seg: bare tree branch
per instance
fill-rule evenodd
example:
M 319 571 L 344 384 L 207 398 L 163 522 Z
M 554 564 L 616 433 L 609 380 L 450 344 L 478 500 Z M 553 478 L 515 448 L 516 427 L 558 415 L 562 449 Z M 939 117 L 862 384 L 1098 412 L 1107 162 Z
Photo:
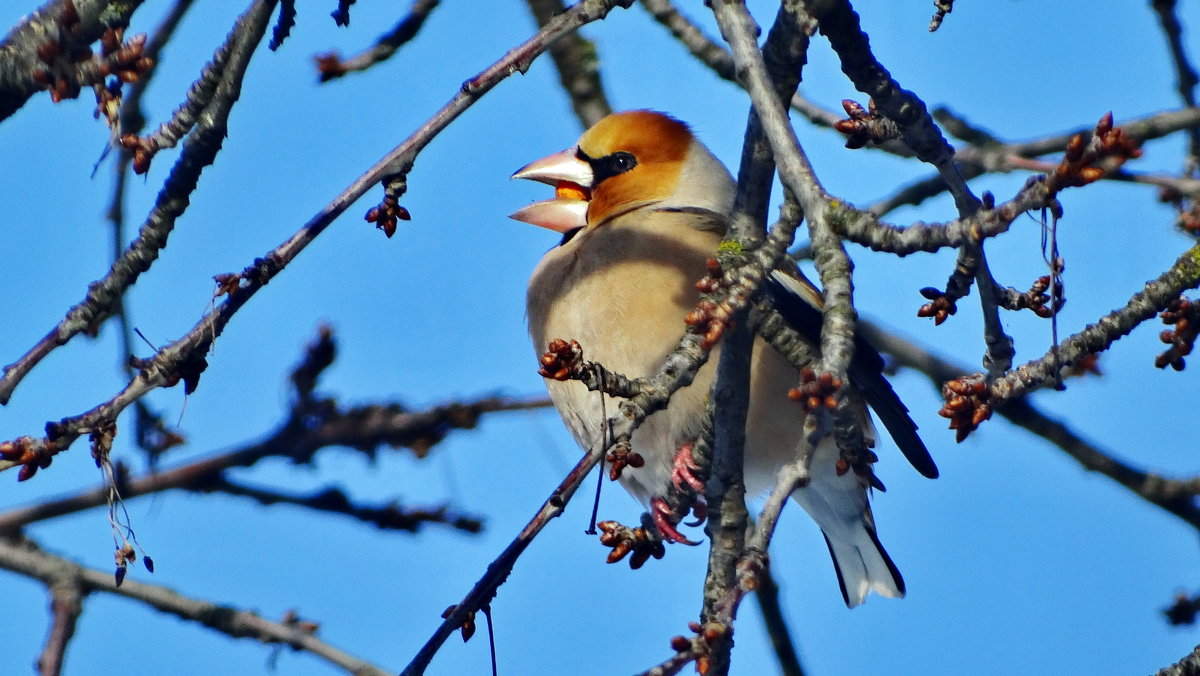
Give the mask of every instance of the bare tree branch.
M 66 559 L 45 552 L 31 540 L 18 535 L 0 536 L 0 567 L 25 576 L 40 580 L 49 586 L 68 579 L 84 592 L 106 592 L 136 600 L 163 612 L 191 622 L 196 622 L 234 638 L 250 638 L 266 643 L 277 643 L 311 653 L 355 676 L 385 676 L 388 671 L 346 653 L 321 640 L 299 623 L 280 623 L 267 620 L 252 611 L 190 598 L 164 587 L 127 580 L 118 587 L 111 573 L 82 567 Z
M 351 72 L 363 71 L 390 58 L 404 45 L 417 36 L 431 12 L 440 4 L 440 0 L 414 0 L 409 12 L 397 25 L 378 39 L 375 45 L 353 57 L 343 60 L 335 50 L 315 56 L 320 83 L 324 83 L 341 77 Z
M 781 676 L 806 676 L 803 669 L 787 624 L 787 620 L 780 601 L 780 590 L 768 565 L 760 571 L 758 577 L 758 584 L 755 595 L 770 642 L 778 660 Z
M 355 505 L 342 490 L 331 488 L 323 489 L 307 495 L 285 493 L 278 490 L 252 486 L 232 481 L 223 475 L 218 475 L 208 482 L 185 487 L 189 490 L 218 493 L 249 498 L 263 505 L 285 504 L 320 511 L 341 514 L 385 530 L 397 530 L 417 533 L 426 523 L 441 524 L 466 533 L 479 533 L 484 526 L 480 518 L 454 512 L 445 506 L 428 508 L 405 508 L 393 501 L 381 506 Z
M 752 347 L 755 335 L 743 312 L 732 318 L 733 326 L 725 332 L 723 349 L 706 412 L 713 425 L 712 460 L 704 495 L 709 515 L 707 529 L 710 547 L 701 614 L 702 623 L 712 622 L 720 613 L 719 605 L 735 582 L 735 566 L 745 547 L 745 535 L 749 517 L 745 502 L 745 485 L 743 475 L 746 419 L 749 401 Z M 731 225 L 726 237 L 741 251 L 757 247 L 766 236 L 765 223 L 774 171 L 772 152 L 753 106 L 749 113 Z M 775 96 L 781 101 L 787 101 L 797 88 L 809 45 L 807 29 L 812 20 L 798 2 L 783 2 L 762 50 Z M 728 672 L 732 647 L 729 631 L 708 644 L 706 673 L 723 674 Z M 799 214 L 792 222 L 779 224 L 769 239 L 777 256 L 791 244 Z M 723 267 L 740 262 L 739 257 L 729 252 L 718 257 Z M 763 269 L 764 277 L 774 267 Z
M 1090 140 L 1094 124 L 1065 133 L 1046 136 L 1032 141 L 1005 143 L 990 135 L 983 136 L 975 135 L 971 145 L 957 150 L 955 160 L 967 180 L 989 173 L 1025 169 L 1042 170 L 1022 162 L 1025 160 L 1063 151 L 1072 137 L 1079 134 Z M 1164 137 L 1185 129 L 1200 129 L 1200 109 L 1195 107 L 1149 115 L 1118 124 L 1129 136 L 1141 142 Z M 868 207 L 866 211 L 882 216 L 901 206 L 918 204 L 945 191 L 946 186 L 940 175 L 933 175 L 904 186 L 888 197 Z M 966 131 L 967 122 L 942 108 L 933 113 L 952 134 Z M 1122 180 L 1120 172 L 1110 172 L 1101 177 L 1107 180 Z
M 36 664 L 40 676 L 57 676 L 62 673 L 68 644 L 74 635 L 77 623 L 83 609 L 82 605 L 85 589 L 76 580 L 66 579 L 59 579 L 48 584 L 51 599 L 50 608 L 52 618 L 45 646 Z
M 496 412 L 529 410 L 549 406 L 547 399 L 516 400 L 500 397 L 490 397 L 470 402 L 449 404 L 413 412 L 395 404 L 358 406 L 342 411 L 331 407 L 331 402 L 325 403 L 322 410 L 298 410 L 276 431 L 261 441 L 182 465 L 123 480 L 120 484 L 121 495 L 126 499 L 173 489 L 206 490 L 229 469 L 252 466 L 267 457 L 284 457 L 296 463 L 309 463 L 320 448 L 343 446 L 370 452 L 381 446 L 407 446 L 424 454 L 451 430 L 474 427 L 480 415 Z M 0 534 L 13 533 L 30 524 L 107 504 L 108 489 L 101 488 L 54 500 L 50 500 L 0 514 Z
M 576 116 L 584 128 L 588 128 L 613 111 L 604 90 L 599 69 L 599 60 L 594 43 L 576 32 L 558 41 L 551 46 L 550 53 L 559 75 L 560 83 L 570 100 Z M 566 10 L 561 0 L 525 0 L 539 27 L 544 26 L 557 15 Z
M 1188 107 L 1195 107 L 1197 103 L 1195 88 L 1200 82 L 1200 78 L 1191 63 L 1184 45 L 1182 25 L 1176 12 L 1177 0 L 1152 0 L 1151 4 L 1157 14 L 1165 36 L 1176 72 L 1178 90 L 1181 98 Z M 1190 173 L 1200 172 L 1200 128 L 1194 128 L 1188 133 Z
M 1028 362 L 995 380 L 991 387 L 991 400 L 994 405 L 1000 405 L 1056 379 L 1062 369 L 1087 355 L 1107 349 L 1112 343 L 1130 333 L 1137 325 L 1153 317 L 1184 291 L 1200 286 L 1200 243 L 1181 255 L 1172 266 L 1155 280 L 1148 282 L 1143 290 L 1133 295 L 1125 306 L 1111 312 L 1076 334 L 1065 339 L 1042 358 Z
M 106 0 L 52 0 L 16 25 L 0 43 L 0 121 L 6 119 L 22 107 L 27 100 L 39 91 L 47 89 L 47 84 L 38 80 L 35 74 L 39 71 L 46 73 L 45 62 L 39 54 L 39 47 L 53 43 L 56 47 L 67 42 L 80 47 L 94 43 L 109 29 L 126 27 L 132 14 L 141 4 L 143 0 L 127 0 L 118 4 Z M 59 92 L 65 97 L 77 95 L 80 84 L 92 84 L 92 82 L 79 82 L 74 72 L 61 74 L 72 79 L 74 92 Z
M 1200 675 L 1200 645 L 1193 652 L 1172 666 L 1164 668 L 1158 671 L 1155 676 L 1195 676 Z
M 353 183 L 290 238 L 237 274 L 225 280 L 229 285 L 226 301 L 207 314 L 187 333 L 144 362 L 142 372 L 112 399 L 86 412 L 49 426 L 46 438 L 25 437 L 0 445 L 4 459 L 0 459 L 0 471 L 22 465 L 27 478 L 40 467 L 48 466 L 53 456 L 68 448 L 79 436 L 112 424 L 123 409 L 151 390 L 184 380 L 186 391 L 192 391 L 207 364 L 204 356 L 232 317 L 252 296 L 282 270 L 374 184 L 383 178 L 388 185 L 389 199 L 400 196 L 391 187 L 397 181 L 403 182 L 416 157 L 437 134 L 500 81 L 516 72 L 524 72 L 535 58 L 557 39 L 586 23 L 603 18 L 616 6 L 626 7 L 633 0 L 584 0 L 561 15 L 523 44 L 512 50 L 483 72 L 466 82 L 458 93 L 426 123 Z M 0 380 L 0 397 L 14 369 L 27 373 L 28 368 L 13 365 Z M 14 384 L 17 378 L 8 385 L 8 392 Z
M 1047 415 L 1026 396 L 1022 396 L 995 410 L 1011 422 L 1056 445 L 1079 463 L 1084 469 L 1104 474 L 1147 501 L 1182 519 L 1194 528 L 1200 529 L 1200 505 L 1196 502 L 1200 493 L 1200 477 L 1185 479 L 1173 479 L 1139 469 L 1117 459 L 1114 453 L 1086 440 L 1068 425 Z M 896 365 L 913 369 L 927 376 L 934 387 L 940 389 L 943 383 L 965 376 L 969 371 L 887 331 L 870 322 L 861 322 L 860 328 L 864 336 L 879 349 L 892 357 Z
M 259 0 L 238 21 L 226 41 L 189 92 L 188 101 L 180 109 L 190 123 L 194 122 L 196 126 L 158 196 L 155 207 L 143 225 L 138 236 L 104 278 L 90 285 L 86 298 L 70 309 L 65 318 L 20 359 L 4 368 L 4 375 L 0 379 L 0 404 L 6 404 L 20 381 L 50 352 L 101 321 L 111 312 L 125 291 L 157 258 L 177 220 L 186 209 L 203 169 L 212 164 L 227 133 L 227 123 L 231 108 L 240 96 L 241 83 L 252 53 L 264 34 L 275 0 Z M 160 129 L 187 132 L 183 127 L 165 123 Z

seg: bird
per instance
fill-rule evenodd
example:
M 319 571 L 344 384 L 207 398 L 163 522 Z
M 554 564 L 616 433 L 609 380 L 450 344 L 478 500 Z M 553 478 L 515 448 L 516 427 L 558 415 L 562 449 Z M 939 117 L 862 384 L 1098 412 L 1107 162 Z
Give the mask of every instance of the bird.
M 532 274 L 527 293 L 527 318 L 530 335 L 539 356 L 553 339 L 577 340 L 589 360 L 630 378 L 653 375 L 684 334 L 683 318 L 701 299 L 695 286 L 727 230 L 737 185 L 731 174 L 683 121 L 654 110 L 631 110 L 607 115 L 585 131 L 574 146 L 522 167 L 511 176 L 555 185 L 555 198 L 529 204 L 510 217 L 562 233 L 561 242 L 546 253 Z M 827 436 L 813 451 L 809 482 L 791 495 L 822 529 L 846 607 L 861 605 L 870 590 L 886 597 L 904 597 L 904 579 L 878 539 L 868 496 L 872 486 L 883 488 L 868 466 L 863 474 L 847 470 L 833 439 Z M 786 394 L 799 382 L 799 371 L 762 338 L 754 338 L 744 457 L 745 482 L 748 494 L 763 494 L 773 486 L 776 472 L 797 455 L 805 414 Z M 646 506 L 664 493 L 678 470 L 677 454 L 701 433 L 705 404 L 716 371 L 713 357 L 698 372 L 692 384 L 676 392 L 666 409 L 647 417 L 630 438 L 644 465 L 621 472 L 622 486 Z M 939 472 L 906 408 L 884 376 L 882 356 L 859 336 L 847 378 L 876 413 L 914 468 L 933 479 Z M 789 324 L 817 346 L 821 322 L 821 295 L 790 261 L 770 274 L 765 289 Z M 579 381 L 546 379 L 549 396 L 580 447 L 589 449 L 604 431 L 605 403 Z M 864 405 L 861 416 L 873 444 L 874 431 Z

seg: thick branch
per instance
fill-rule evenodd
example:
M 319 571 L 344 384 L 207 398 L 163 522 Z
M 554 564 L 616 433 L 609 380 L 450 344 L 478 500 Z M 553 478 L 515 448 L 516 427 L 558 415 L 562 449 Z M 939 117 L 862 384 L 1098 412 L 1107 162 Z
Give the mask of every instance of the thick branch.
M 142 4 L 142 0 L 126 0 L 117 4 L 107 0 L 52 0 L 16 25 L 0 43 L 0 121 L 5 120 L 22 107 L 29 98 L 46 87 L 35 80 L 33 73 L 43 65 L 38 55 L 38 48 L 49 40 L 57 41 L 64 27 L 63 15 L 67 4 L 72 3 L 77 20 L 71 24 L 71 40 L 78 44 L 91 44 L 98 40 L 105 31 L 114 27 L 126 28 L 133 12 Z
M 66 649 L 75 632 L 76 626 L 83 609 L 82 604 L 85 593 L 84 587 L 75 580 L 61 578 L 48 584 L 51 600 L 50 606 L 51 614 L 51 622 L 45 646 L 37 661 L 38 673 L 42 676 L 57 676 L 62 673 L 65 660 Z
M 734 566 L 743 553 L 749 516 L 745 503 L 745 487 L 743 475 L 745 432 L 754 334 L 743 312 L 733 318 L 733 325 L 725 332 L 724 345 L 706 413 L 713 422 L 713 454 L 704 496 L 709 515 L 707 525 L 710 547 L 701 618 L 704 623 L 719 615 L 718 605 L 736 583 Z M 728 236 L 740 252 L 757 247 L 765 237 L 765 223 L 774 171 L 772 154 L 756 112 L 751 108 L 745 134 L 732 222 Z M 797 2 L 787 2 L 780 8 L 763 49 L 775 95 L 785 102 L 797 88 L 809 43 L 805 25 L 811 21 Z M 708 647 L 710 674 L 728 673 L 732 643 L 728 633 Z M 726 254 L 717 258 L 723 264 L 731 263 L 741 256 Z M 776 235 L 793 233 L 799 217 L 790 228 L 785 224 Z

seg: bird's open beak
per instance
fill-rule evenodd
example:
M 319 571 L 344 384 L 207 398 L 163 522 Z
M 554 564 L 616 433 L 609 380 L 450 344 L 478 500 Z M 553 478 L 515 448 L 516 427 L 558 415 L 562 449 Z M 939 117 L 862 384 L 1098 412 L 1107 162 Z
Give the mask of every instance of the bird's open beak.
M 510 215 L 513 219 L 561 232 L 566 232 L 586 225 L 588 203 L 593 176 L 590 165 L 577 157 L 574 147 L 528 164 L 513 174 L 511 178 L 533 180 L 555 186 L 556 198 L 533 203 Z

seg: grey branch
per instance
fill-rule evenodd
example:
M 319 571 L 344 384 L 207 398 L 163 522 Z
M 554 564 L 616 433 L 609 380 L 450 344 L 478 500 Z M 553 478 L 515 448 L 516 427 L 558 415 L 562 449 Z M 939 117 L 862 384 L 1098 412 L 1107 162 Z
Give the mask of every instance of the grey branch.
M 373 46 L 357 55 L 343 61 L 335 51 L 316 56 L 319 81 L 323 83 L 341 77 L 350 72 L 363 71 L 390 58 L 404 45 L 416 37 L 431 13 L 439 4 L 441 0 L 415 0 L 408 14 L 388 32 L 381 36 Z
M 266 620 L 254 612 L 231 606 L 190 598 L 165 587 L 126 580 L 118 588 L 111 573 L 83 567 L 68 560 L 43 551 L 32 540 L 16 535 L 0 536 L 0 568 L 42 581 L 48 586 L 60 585 L 65 581 L 78 586 L 84 593 L 97 592 L 111 593 L 139 601 L 164 613 L 211 628 L 234 638 L 250 638 L 269 644 L 280 644 L 311 653 L 355 676 L 385 676 L 390 672 L 344 652 L 316 637 L 314 633 L 295 623 L 283 623 Z
M 455 96 L 407 139 L 387 154 L 286 241 L 252 263 L 236 276 L 239 286 L 228 293 L 225 301 L 207 314 L 186 334 L 161 350 L 146 362 L 142 372 L 114 397 L 87 412 L 53 425 L 53 432 L 42 439 L 21 438 L 30 456 L 43 466 L 55 455 L 65 450 L 81 435 L 111 424 L 124 409 L 149 391 L 178 382 L 182 376 L 191 379 L 189 390 L 193 389 L 205 365 L 204 356 L 236 312 L 293 260 L 340 215 L 379 181 L 391 182 L 407 174 L 417 156 L 437 134 L 499 82 L 513 74 L 527 70 L 532 61 L 555 41 L 586 23 L 604 18 L 616 6 L 627 7 L 633 0 L 584 0 L 553 20 L 526 42 L 510 51 L 480 74 L 466 81 Z M 0 471 L 22 464 L 30 468 L 29 461 L 0 460 Z M 5 379 L 0 379 L 0 389 L 10 374 L 6 373 Z
M 1027 397 L 1020 397 L 995 410 L 1005 419 L 1056 445 L 1086 469 L 1104 474 L 1140 497 L 1180 518 L 1195 528 L 1200 529 L 1200 506 L 1195 502 L 1200 493 L 1200 478 L 1172 479 L 1139 469 L 1117 459 L 1113 452 L 1086 440 L 1066 424 L 1047 415 Z M 860 329 L 865 338 L 893 359 L 898 366 L 912 369 L 925 375 L 934 387 L 940 389 L 943 383 L 967 375 L 967 370 L 870 322 L 861 322 Z
M 1175 664 L 1160 670 L 1154 676 L 1196 676 L 1200 675 L 1200 645 L 1194 651 Z
M 502 397 L 489 397 L 474 401 L 442 405 L 419 411 L 408 411 L 397 405 L 358 406 L 344 411 L 297 411 L 277 430 L 261 441 L 182 465 L 123 480 L 120 484 L 121 495 L 127 499 L 174 489 L 206 490 L 229 469 L 252 466 L 267 457 L 282 457 L 301 464 L 310 462 L 320 449 L 332 446 L 344 446 L 372 452 L 381 445 L 410 447 L 425 453 L 452 429 L 472 428 L 481 416 L 495 412 L 527 410 L 549 406 L 547 399 L 514 400 Z M 27 525 L 107 504 L 108 488 L 100 488 L 6 512 L 0 515 L 0 534 L 15 532 Z
M 69 0 L 51 0 L 15 26 L 0 43 L 0 121 L 6 119 L 22 107 L 29 98 L 45 88 L 34 79 L 34 73 L 42 64 L 37 49 L 49 39 L 56 39 L 62 26 L 64 8 Z M 126 27 L 134 11 L 142 4 L 142 0 L 129 0 L 115 4 L 107 0 L 73 0 L 74 12 L 78 17 L 77 33 L 72 36 L 74 43 L 89 45 L 97 41 L 109 27 Z
M 550 48 L 550 54 L 557 70 L 562 87 L 569 97 L 575 114 L 584 128 L 588 128 L 613 111 L 604 90 L 599 69 L 599 60 L 594 43 L 576 32 L 554 43 Z M 561 0 L 525 0 L 539 27 L 545 26 L 552 18 L 566 10 Z
M 125 291 L 157 258 L 176 222 L 186 209 L 203 169 L 213 163 L 226 134 L 230 109 L 239 97 L 242 79 L 252 52 L 264 35 L 275 0 L 259 0 L 240 18 L 225 44 L 189 93 L 187 108 L 194 102 L 203 101 L 206 115 L 201 116 L 157 198 L 155 206 L 142 226 L 138 236 L 104 278 L 91 284 L 84 299 L 69 310 L 64 318 L 26 354 L 5 368 L 0 383 L 0 404 L 6 404 L 20 381 L 49 353 L 105 318 L 115 309 Z

